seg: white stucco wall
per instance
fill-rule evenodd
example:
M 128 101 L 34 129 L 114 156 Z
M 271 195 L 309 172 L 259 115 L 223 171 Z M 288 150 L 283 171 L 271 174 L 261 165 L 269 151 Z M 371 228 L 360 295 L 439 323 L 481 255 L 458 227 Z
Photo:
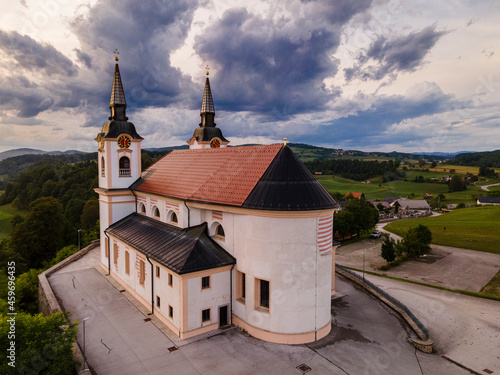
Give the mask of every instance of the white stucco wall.
M 141 144 L 139 140 L 134 140 L 129 136 L 132 141 L 130 147 L 127 149 L 121 149 L 118 145 L 116 140 L 112 139 L 104 141 L 104 149 L 98 153 L 99 173 L 99 186 L 108 189 L 112 189 L 127 188 L 140 177 L 141 171 Z M 121 156 L 126 156 L 130 159 L 131 175 L 128 177 L 119 175 L 119 160 Z M 101 176 L 101 159 L 104 155 L 105 163 L 105 176 Z
M 326 326 L 330 320 L 330 305 L 332 266 L 332 255 L 320 255 L 317 249 L 317 218 L 272 218 L 241 215 L 234 215 L 234 255 L 237 259 L 237 269 L 246 274 L 246 300 L 244 305 L 236 300 L 233 304 L 233 310 L 236 315 L 254 327 L 275 333 L 288 334 L 296 334 L 312 332 Z M 270 280 L 270 291 L 271 295 L 269 313 L 256 309 L 255 290 L 255 278 Z
M 196 329 L 219 322 L 219 306 L 230 304 L 230 271 L 225 271 L 211 275 L 211 288 L 201 290 L 201 277 L 192 278 L 187 281 L 188 309 L 188 331 Z M 202 310 L 211 308 L 211 321 L 204 323 L 201 322 Z M 230 310 L 228 307 L 228 321 L 230 318 Z

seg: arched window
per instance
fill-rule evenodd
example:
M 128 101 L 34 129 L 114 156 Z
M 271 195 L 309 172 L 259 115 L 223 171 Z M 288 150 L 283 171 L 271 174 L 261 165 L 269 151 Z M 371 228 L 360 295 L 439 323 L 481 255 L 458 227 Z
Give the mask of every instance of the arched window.
M 103 156 L 101 159 L 101 176 L 104 177 L 105 177 L 105 160 Z
M 215 234 L 218 236 L 223 237 L 224 239 L 225 235 L 224 230 L 222 226 L 222 225 L 219 224 L 216 228 Z
M 139 212 L 142 214 L 146 214 L 146 208 L 144 204 L 142 203 L 140 203 L 139 206 Z
M 178 219 L 176 213 L 174 212 L 172 212 L 170 219 L 170 221 L 174 223 L 178 223 Z
M 119 176 L 127 176 L 125 177 L 131 176 L 130 164 L 130 160 L 128 157 L 124 156 L 119 159 Z
M 158 208 L 159 207 L 154 207 L 153 212 L 153 213 L 156 218 L 160 218 L 160 212 Z

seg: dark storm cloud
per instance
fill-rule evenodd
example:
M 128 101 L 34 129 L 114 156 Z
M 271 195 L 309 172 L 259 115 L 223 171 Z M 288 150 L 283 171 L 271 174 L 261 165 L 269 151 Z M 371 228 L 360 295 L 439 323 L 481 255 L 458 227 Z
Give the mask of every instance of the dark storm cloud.
M 76 75 L 78 71 L 76 66 L 65 56 L 51 45 L 43 43 L 39 43 L 27 35 L 22 35 L 14 31 L 8 32 L 0 30 L 0 49 L 4 51 L 6 55 L 14 59 L 17 63 L 17 67 L 31 71 L 35 71 L 44 73 L 50 76 L 55 75 L 63 75 L 71 77 Z
M 415 93 L 405 96 L 401 95 L 383 96 L 377 98 L 367 110 L 359 111 L 355 114 L 332 121 L 326 126 L 318 126 L 308 135 L 304 136 L 304 142 L 313 144 L 328 143 L 336 143 L 340 140 L 346 144 L 350 142 L 358 147 L 367 146 L 374 147 L 378 144 L 405 142 L 408 140 L 408 134 L 391 133 L 387 131 L 393 124 L 397 124 L 405 120 L 411 120 L 422 116 L 443 113 L 464 104 L 457 103 L 452 95 L 445 95 L 436 83 L 427 83 L 418 86 Z M 413 131 L 411 138 L 416 139 L 420 137 L 427 138 L 429 134 L 419 134 Z
M 424 28 L 424 29 L 418 32 L 414 32 L 404 36 L 392 38 L 385 36 L 379 36 L 371 45 L 368 50 L 360 53 L 358 57 L 358 62 L 354 67 L 345 69 L 345 76 L 348 81 L 357 78 L 364 80 L 371 79 L 376 80 L 380 80 L 389 75 L 395 76 L 397 73 L 405 71 L 410 72 L 414 71 L 423 64 L 423 60 L 429 51 L 446 32 L 435 30 L 435 25 Z M 372 62 L 376 64 L 369 64 Z
M 74 50 L 77 56 L 78 60 L 82 62 L 88 69 L 92 68 L 92 60 L 91 56 L 84 52 L 83 52 L 77 48 L 72 49 Z
M 3 107 L 13 108 L 17 109 L 17 116 L 23 118 L 35 116 L 44 111 L 52 107 L 54 102 L 53 98 L 49 95 L 48 91 L 24 77 L 7 77 L 0 80 L 0 102 Z
M 191 25 L 193 13 L 198 5 L 196 0 L 159 1 L 153 0 L 138 1 L 134 0 L 119 1 L 115 0 L 105 1 L 101 0 L 91 7 L 86 15 L 74 19 L 71 24 L 73 30 L 80 42 L 82 52 L 92 58 L 93 74 L 97 74 L 107 81 L 113 72 L 112 59 L 114 50 L 119 49 L 120 65 L 128 108 L 163 107 L 182 101 L 191 101 L 194 90 L 194 86 L 189 78 L 170 65 L 169 54 L 182 45 Z M 93 101 L 102 105 L 109 96 L 109 90 L 99 86 L 100 93 Z M 105 87 L 110 87 L 111 81 Z
M 334 4 L 325 4 L 321 2 L 307 2 L 293 19 L 277 18 L 266 18 L 249 13 L 246 9 L 240 8 L 227 10 L 219 20 L 207 28 L 202 35 L 196 36 L 194 49 L 206 61 L 214 65 L 213 90 L 217 106 L 225 110 L 234 111 L 245 110 L 267 115 L 273 119 L 286 119 L 289 115 L 323 109 L 324 105 L 340 94 L 340 89 L 327 90 L 323 83 L 324 79 L 335 75 L 338 69 L 339 61 L 332 56 L 339 45 L 342 26 L 355 14 L 364 10 L 370 5 L 369 1 L 359 2 L 341 1 Z

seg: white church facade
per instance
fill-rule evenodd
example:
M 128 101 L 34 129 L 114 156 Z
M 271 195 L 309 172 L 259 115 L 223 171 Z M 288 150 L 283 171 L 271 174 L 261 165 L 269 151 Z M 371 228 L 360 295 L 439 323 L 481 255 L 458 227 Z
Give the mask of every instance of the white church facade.
M 294 344 L 312 342 L 327 335 L 331 328 L 331 296 L 334 292 L 335 250 L 332 246 L 332 220 L 337 204 L 288 147 L 282 144 L 261 146 L 227 147 L 228 141 L 214 122 L 215 113 L 208 76 L 202 101 L 201 122 L 189 142 L 189 149 L 172 151 L 147 169 L 141 172 L 141 137 L 126 116 L 126 103 L 119 70 L 116 63 L 110 104 L 111 116 L 96 137 L 98 144 L 100 218 L 101 232 L 101 266 L 181 338 L 188 338 L 231 324 L 237 325 L 259 339 L 277 343 Z

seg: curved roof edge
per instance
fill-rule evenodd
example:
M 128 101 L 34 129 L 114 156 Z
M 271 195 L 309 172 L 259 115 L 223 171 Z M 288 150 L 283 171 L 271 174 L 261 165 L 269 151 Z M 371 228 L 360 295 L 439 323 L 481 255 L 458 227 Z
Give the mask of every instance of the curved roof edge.
M 337 203 L 326 190 L 298 158 L 289 147 L 285 145 L 280 150 L 241 207 L 266 210 L 293 211 L 302 211 L 332 209 L 339 207 Z

